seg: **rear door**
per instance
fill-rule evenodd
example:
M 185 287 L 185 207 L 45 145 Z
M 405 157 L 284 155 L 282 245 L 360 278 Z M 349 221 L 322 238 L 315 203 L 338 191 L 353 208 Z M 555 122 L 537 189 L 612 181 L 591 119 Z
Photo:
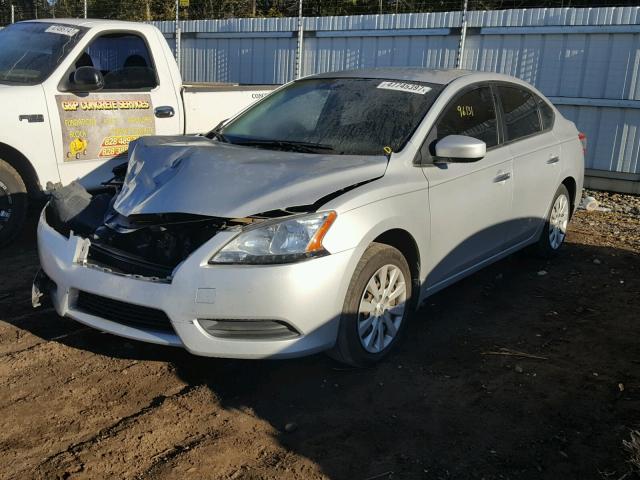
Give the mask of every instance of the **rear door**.
M 537 235 L 547 215 L 547 211 L 559 184 L 560 147 L 552 132 L 553 120 L 553 111 L 544 100 L 526 88 L 513 84 L 499 83 L 495 85 L 502 114 L 505 140 L 513 158 L 513 212 L 514 220 L 508 235 L 510 245 L 515 245 L 530 240 Z
M 445 108 L 424 143 L 421 152 L 424 173 L 429 183 L 429 191 L 431 226 L 428 262 L 430 273 L 427 279 L 427 288 L 436 288 L 449 280 L 454 280 L 475 266 L 502 251 L 506 241 L 509 221 L 511 217 L 512 183 L 512 163 L 509 150 L 500 144 L 495 100 L 489 85 L 480 84 L 465 90 L 453 98 Z M 469 163 L 453 163 L 439 164 L 433 163 L 436 141 L 449 135 L 465 135 L 483 140 L 487 146 L 487 154 L 481 160 Z
M 143 35 L 134 31 L 100 32 L 90 41 L 85 49 L 76 57 L 72 66 L 64 75 L 55 94 L 48 97 L 49 111 L 59 116 L 59 122 L 52 121 L 52 131 L 61 180 L 64 185 L 77 178 L 89 188 L 99 187 L 101 182 L 110 178 L 110 170 L 116 164 L 125 160 L 129 143 L 140 136 L 158 134 L 181 134 L 179 99 L 176 93 L 161 52 L 154 51 Z M 99 91 L 84 93 L 74 92 L 72 80 L 75 70 L 83 66 L 95 67 L 104 76 L 104 88 Z

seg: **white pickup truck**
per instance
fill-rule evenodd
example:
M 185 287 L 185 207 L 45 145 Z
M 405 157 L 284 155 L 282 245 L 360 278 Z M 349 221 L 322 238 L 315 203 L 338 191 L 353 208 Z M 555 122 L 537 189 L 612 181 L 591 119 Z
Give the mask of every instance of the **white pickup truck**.
M 97 188 L 111 177 L 112 166 L 122 161 L 131 140 L 143 135 L 202 134 L 273 90 L 274 86 L 243 86 L 219 84 L 185 85 L 167 42 L 159 30 L 148 24 L 104 20 L 54 19 L 21 22 L 0 30 L 0 103 L 3 109 L 0 119 L 0 246 L 14 237 L 23 224 L 29 200 L 40 196 L 49 182 L 66 184 L 78 178 L 87 189 Z

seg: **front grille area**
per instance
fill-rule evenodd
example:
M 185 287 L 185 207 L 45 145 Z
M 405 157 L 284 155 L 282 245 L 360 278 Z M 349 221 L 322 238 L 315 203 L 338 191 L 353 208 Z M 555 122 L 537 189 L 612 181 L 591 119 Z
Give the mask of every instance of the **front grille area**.
M 131 274 L 162 279 L 167 279 L 171 277 L 173 267 L 148 261 L 140 257 L 110 246 L 92 243 L 89 249 L 87 260 L 101 267 L 106 267 L 118 273 Z
M 153 330 L 171 333 L 175 333 L 168 317 L 163 311 L 153 308 L 145 307 L 111 299 L 79 290 L 76 306 L 77 309 L 85 313 L 109 320 L 121 324 L 136 328 L 147 330 Z

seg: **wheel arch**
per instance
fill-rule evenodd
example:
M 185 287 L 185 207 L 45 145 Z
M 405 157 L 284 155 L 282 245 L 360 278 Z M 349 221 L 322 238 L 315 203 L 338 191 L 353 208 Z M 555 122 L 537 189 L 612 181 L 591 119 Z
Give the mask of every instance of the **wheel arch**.
M 38 176 L 35 169 L 30 161 L 21 152 L 7 144 L 0 142 L 0 159 L 5 161 L 15 169 L 21 177 L 27 189 L 29 196 L 33 197 L 38 195 L 42 190 Z
M 393 228 L 378 235 L 373 241 L 377 243 L 388 245 L 395 248 L 401 252 L 407 261 L 411 274 L 413 293 L 413 302 L 416 303 L 419 296 L 420 282 L 420 268 L 421 262 L 419 249 L 417 243 L 412 235 L 408 231 L 401 228 Z
M 575 179 L 571 176 L 567 176 L 561 183 L 566 187 L 569 193 L 570 199 L 570 212 L 572 215 L 575 210 L 577 200 L 576 196 L 577 192 L 577 183 Z

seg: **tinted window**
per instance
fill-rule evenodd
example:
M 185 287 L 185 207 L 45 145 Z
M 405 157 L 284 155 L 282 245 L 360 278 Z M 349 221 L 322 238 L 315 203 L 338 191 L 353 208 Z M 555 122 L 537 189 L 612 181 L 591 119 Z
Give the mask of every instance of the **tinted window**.
M 463 135 L 473 137 L 484 141 L 488 147 L 496 146 L 497 142 L 497 125 L 493 97 L 489 87 L 480 87 L 463 94 L 456 99 L 447 107 L 437 123 L 433 137 L 438 140 L 449 135 Z
M 312 153 L 352 154 L 357 155 L 383 155 L 387 146 L 394 151 L 401 151 L 442 89 L 442 86 L 416 82 L 399 82 L 376 79 L 348 78 L 321 78 L 297 81 L 269 96 L 226 125 L 221 131 L 228 142 L 261 148 L 282 149 L 293 149 L 295 143 Z
M 75 67 L 91 66 L 101 71 L 105 81 L 105 90 L 126 90 L 149 89 L 157 86 L 156 74 L 145 42 L 138 36 L 131 34 L 109 34 L 96 38 L 76 61 Z
M 504 114 L 504 121 L 507 141 L 512 141 L 541 131 L 540 120 L 536 100 L 531 93 L 517 87 L 501 86 L 498 87 L 502 107 Z
M 553 126 L 554 118 L 554 114 L 552 108 L 545 102 L 541 99 L 538 98 L 539 107 L 543 130 L 549 129 Z

